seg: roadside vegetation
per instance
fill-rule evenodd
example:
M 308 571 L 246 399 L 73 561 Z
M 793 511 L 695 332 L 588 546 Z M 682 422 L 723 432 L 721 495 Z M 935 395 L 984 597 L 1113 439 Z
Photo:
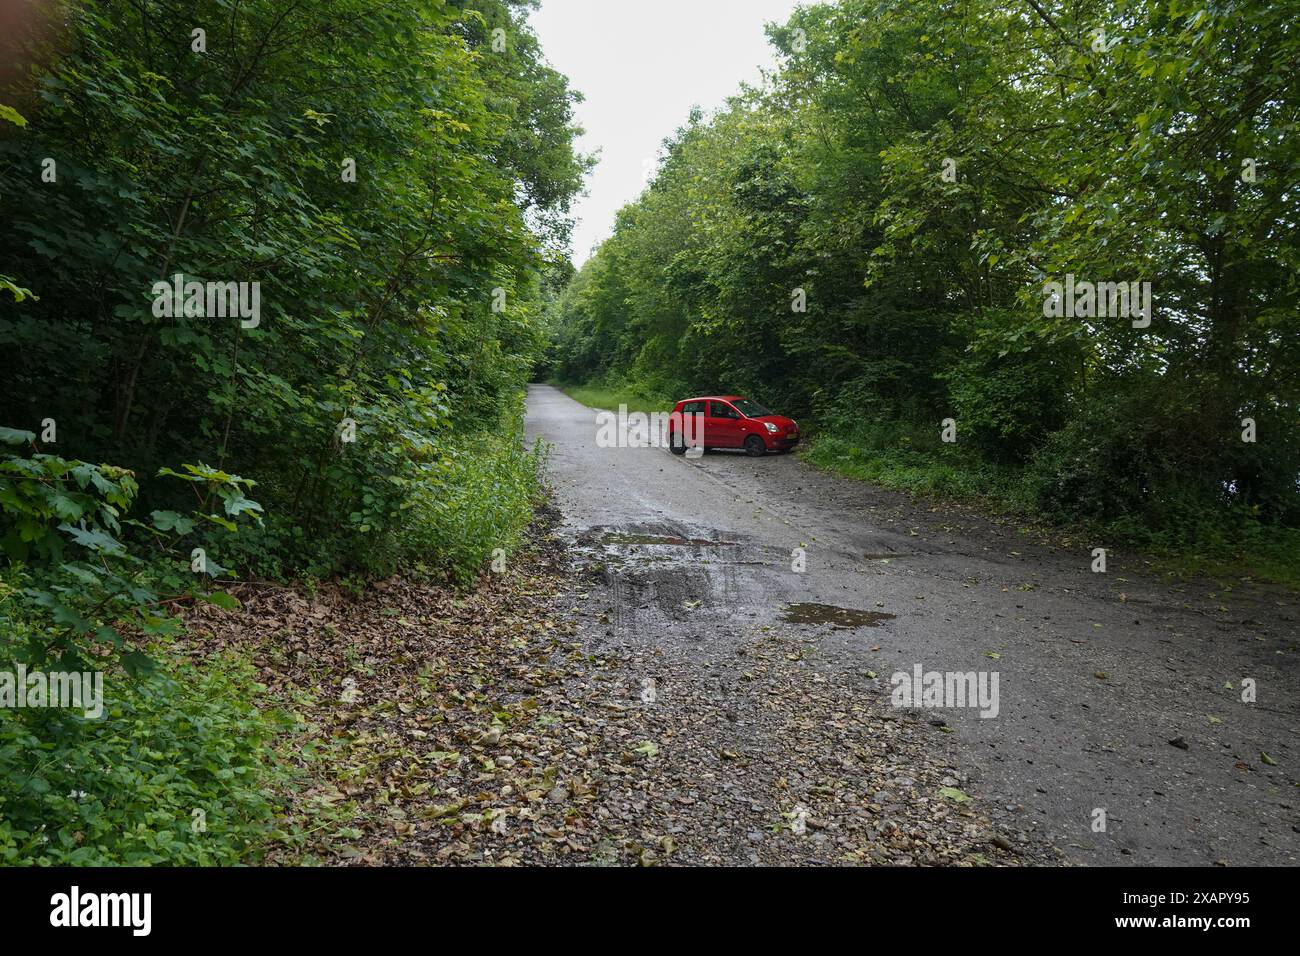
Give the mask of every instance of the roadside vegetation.
M 902 0 L 847 0 L 808 6 L 769 30 L 783 65 L 762 89 L 744 89 L 714 116 L 695 112 L 664 146 L 656 178 L 552 306 L 548 375 L 590 389 L 676 398 L 701 393 L 744 393 L 806 425 L 815 464 L 892 487 L 983 497 L 1057 524 L 1174 556 L 1187 567 L 1222 565 L 1292 583 L 1300 579 L 1300 240 L 1295 232 L 1300 80 L 1292 67 L 1300 48 L 1288 10 L 1245 0 L 1210 5 L 1104 0 L 1082 2 L 925 4 Z M 1100 310 L 1065 291 L 1078 283 L 1150 283 L 1150 315 Z
M 241 649 L 199 650 L 189 624 L 195 614 L 236 612 L 247 581 L 282 581 L 310 590 L 336 581 L 354 595 L 395 572 L 445 590 L 473 584 L 496 553 L 514 549 L 533 516 L 540 457 L 522 450 L 522 390 L 544 339 L 538 317 L 564 273 L 569 205 L 588 163 L 573 151 L 572 91 L 543 61 L 523 3 L 512 0 L 328 0 L 160 4 L 72 0 L 24 7 L 0 44 L 0 324 L 0 672 L 94 672 L 103 676 L 104 715 L 44 707 L 0 706 L 0 863 L 225 864 L 258 859 L 275 840 L 305 739 L 290 699 L 267 694 Z M 238 288 L 240 313 L 212 313 L 212 286 Z
M 592 408 L 616 411 L 623 405 L 630 412 L 640 412 L 649 413 L 670 411 L 679 398 L 672 398 L 664 394 L 652 394 L 645 386 L 614 384 L 573 385 L 558 381 L 553 383 L 571 397 Z

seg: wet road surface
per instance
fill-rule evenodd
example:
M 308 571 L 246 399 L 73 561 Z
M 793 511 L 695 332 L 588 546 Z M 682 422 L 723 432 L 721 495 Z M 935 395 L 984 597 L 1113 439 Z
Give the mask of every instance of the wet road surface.
M 1300 847 L 1300 737 L 1300 678 L 1296 602 L 1288 592 L 1237 581 L 1168 582 L 1150 572 L 1141 559 L 1110 550 L 1107 574 L 1092 573 L 1092 549 L 1108 542 L 1059 548 L 1009 522 L 818 472 L 790 454 L 755 459 L 725 450 L 686 460 L 658 447 L 597 447 L 597 413 L 548 386 L 533 385 L 528 394 L 528 440 L 549 443 L 548 475 L 574 556 L 593 581 L 581 611 L 583 640 L 593 648 L 673 661 L 673 681 L 697 681 L 726 709 L 752 705 L 742 663 L 762 642 L 791 641 L 810 676 L 809 695 L 825 680 L 874 707 L 890 707 L 895 672 L 974 673 L 986 682 L 996 673 L 997 705 L 922 707 L 926 747 L 958 772 L 964 788 L 1004 831 L 1056 846 L 1072 862 L 1088 864 L 1295 865 Z M 1242 702 L 1252 680 L 1256 700 Z

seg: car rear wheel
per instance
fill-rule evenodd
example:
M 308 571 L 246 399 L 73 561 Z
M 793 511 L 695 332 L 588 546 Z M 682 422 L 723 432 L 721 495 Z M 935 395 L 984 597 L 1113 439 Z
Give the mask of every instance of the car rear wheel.
M 686 446 L 680 433 L 672 432 L 669 436 L 669 448 L 673 455 L 683 455 L 686 451 Z
M 750 435 L 745 441 L 744 448 L 747 454 L 751 457 L 758 457 L 765 454 L 766 448 L 762 438 L 756 435 Z

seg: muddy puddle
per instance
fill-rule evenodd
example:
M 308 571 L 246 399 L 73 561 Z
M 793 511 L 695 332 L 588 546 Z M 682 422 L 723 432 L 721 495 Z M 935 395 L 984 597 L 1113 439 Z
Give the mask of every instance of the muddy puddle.
M 873 612 L 816 603 L 794 603 L 785 605 L 782 620 L 792 624 L 829 624 L 838 628 L 876 627 L 885 621 L 895 619 L 896 615 L 882 612 Z
M 735 543 L 722 541 L 712 541 L 704 539 L 633 533 L 610 533 L 600 537 L 599 542 L 604 545 L 651 545 L 684 547 L 689 546 L 730 546 Z

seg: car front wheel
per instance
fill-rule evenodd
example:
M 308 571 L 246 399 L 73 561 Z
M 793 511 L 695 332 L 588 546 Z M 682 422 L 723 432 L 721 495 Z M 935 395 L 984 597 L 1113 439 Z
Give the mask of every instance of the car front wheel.
M 746 440 L 744 446 L 746 453 L 751 457 L 758 457 L 764 455 L 766 451 L 766 447 L 761 437 L 754 435 L 750 435 Z

